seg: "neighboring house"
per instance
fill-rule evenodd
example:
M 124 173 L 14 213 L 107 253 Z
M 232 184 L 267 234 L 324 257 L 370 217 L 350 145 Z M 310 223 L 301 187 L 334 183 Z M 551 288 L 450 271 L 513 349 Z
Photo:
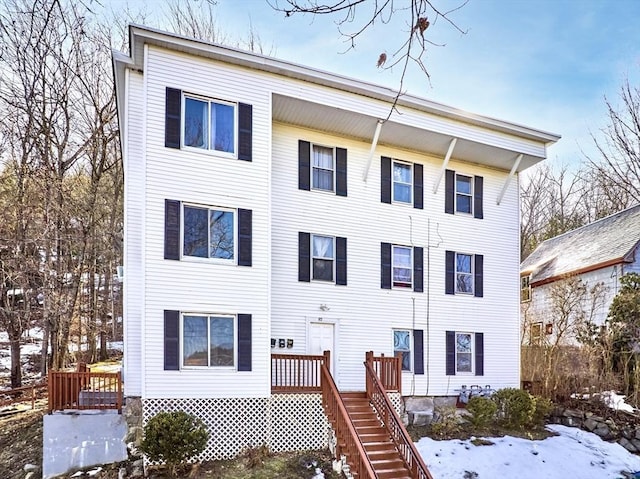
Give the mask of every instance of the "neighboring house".
M 402 357 L 402 396 L 457 396 L 461 386 L 519 387 L 519 172 L 543 160 L 558 135 L 470 113 L 405 94 L 387 121 L 396 93 L 387 88 L 271 58 L 137 26 L 130 27 L 130 56 L 113 53 L 125 175 L 124 371 L 126 396 L 141 400 L 145 420 L 162 409 L 183 408 L 202 416 L 214 431 L 204 458 L 233 456 L 245 446 L 266 443 L 274 449 L 321 447 L 327 443 L 327 420 L 308 419 L 321 411 L 318 394 L 272 394 L 278 368 L 271 355 L 318 355 L 330 350 L 332 374 L 340 391 L 365 391 L 364 353 Z
M 619 277 L 630 272 L 640 272 L 640 258 L 637 253 L 640 240 L 640 204 L 630 208 L 574 230 L 542 242 L 521 264 L 521 307 L 523 323 L 523 344 L 540 344 L 546 338 L 555 340 L 558 334 L 564 334 L 566 342 L 574 343 L 576 330 L 587 320 L 598 326 L 603 325 L 607 317 L 609 307 L 619 288 Z

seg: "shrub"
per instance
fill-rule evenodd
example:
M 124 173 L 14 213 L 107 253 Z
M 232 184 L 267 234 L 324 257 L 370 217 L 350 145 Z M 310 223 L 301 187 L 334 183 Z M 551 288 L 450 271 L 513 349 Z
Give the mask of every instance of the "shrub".
M 466 408 L 471 415 L 469 419 L 472 425 L 477 428 L 483 428 L 494 419 L 497 411 L 497 404 L 491 399 L 486 397 L 474 396 L 469 401 Z
M 549 399 L 544 397 L 538 396 L 533 397 L 535 408 L 532 419 L 532 424 L 535 425 L 540 426 L 544 425 L 545 418 L 550 414 L 553 408 L 553 402 Z
M 431 430 L 434 435 L 443 438 L 447 438 L 451 436 L 459 430 L 460 426 L 455 407 L 444 407 L 439 410 L 436 419 L 431 425 Z
M 520 429 L 532 422 L 535 410 L 535 403 L 533 397 L 526 391 L 514 388 L 506 388 L 497 391 L 492 397 L 497 406 L 497 414 L 506 427 L 516 429 Z
M 175 478 L 178 467 L 183 466 L 189 460 L 201 453 L 204 449 L 208 440 L 208 433 L 204 424 L 199 418 L 182 411 L 175 412 L 161 412 L 151 418 L 144 428 L 144 437 L 139 448 L 152 462 L 164 462 L 168 468 L 171 475 Z

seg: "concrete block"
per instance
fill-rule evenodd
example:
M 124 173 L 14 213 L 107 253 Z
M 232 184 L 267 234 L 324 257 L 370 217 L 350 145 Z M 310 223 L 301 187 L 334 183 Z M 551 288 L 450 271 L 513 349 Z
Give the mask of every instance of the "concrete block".
M 405 409 L 407 412 L 422 411 L 431 411 L 433 414 L 434 404 L 434 399 L 431 397 L 427 397 L 414 396 L 405 398 Z

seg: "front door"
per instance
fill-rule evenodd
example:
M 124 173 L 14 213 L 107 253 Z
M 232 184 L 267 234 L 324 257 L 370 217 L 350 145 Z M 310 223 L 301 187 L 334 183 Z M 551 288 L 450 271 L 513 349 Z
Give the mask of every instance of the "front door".
M 335 380 L 335 366 L 337 359 L 334 353 L 334 324 L 322 322 L 311 322 L 309 325 L 309 332 L 308 353 L 311 355 L 322 355 L 326 351 L 330 351 L 331 354 L 330 359 L 331 372 Z

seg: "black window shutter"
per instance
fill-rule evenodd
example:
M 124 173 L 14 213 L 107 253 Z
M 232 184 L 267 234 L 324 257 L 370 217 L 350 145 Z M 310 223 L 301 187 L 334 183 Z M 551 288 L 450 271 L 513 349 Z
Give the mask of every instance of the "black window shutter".
M 455 331 L 446 331 L 446 375 L 456 375 L 455 352 Z
M 347 239 L 343 237 L 336 237 L 336 284 L 341 285 L 347 285 Z
M 474 176 L 474 217 L 479 219 L 483 219 L 483 176 Z
M 336 195 L 341 196 L 347 196 L 347 150 L 343 148 L 336 148 Z
M 455 194 L 455 171 L 446 169 L 445 174 L 445 213 L 454 214 Z
M 299 140 L 299 172 L 298 170 L 299 178 L 299 189 L 304 190 L 310 190 L 310 143 L 306 141 Z
M 238 139 L 238 160 L 252 161 L 252 105 L 248 104 L 240 103 L 239 106 Z
M 165 147 L 180 149 L 181 117 L 181 103 L 182 95 L 181 90 L 167 87 L 166 89 L 165 108 Z
M 311 237 L 310 233 L 299 232 L 299 281 L 306 282 L 310 282 L 310 278 L 311 274 L 310 267 L 311 260 L 310 247 Z
M 414 348 L 414 373 L 420 375 L 424 374 L 424 355 L 423 334 L 423 330 L 413 330 Z
M 391 203 L 391 166 L 392 162 L 390 157 L 381 157 L 381 202 L 386 203 Z
M 165 215 L 164 248 L 164 258 L 172 260 L 180 260 L 180 221 L 181 208 L 180 201 L 165 199 Z
M 475 376 L 484 376 L 484 354 L 483 333 L 475 333 Z
M 414 176 L 413 180 L 414 184 L 414 208 L 423 209 L 423 165 L 419 164 L 414 164 Z
M 381 289 L 391 289 L 392 282 L 391 259 L 391 243 L 381 243 Z
M 446 251 L 445 272 L 446 270 L 445 289 L 445 294 L 455 294 L 455 252 L 451 251 Z
M 252 210 L 244 209 L 238 209 L 238 265 L 243 266 L 252 266 Z
M 237 337 L 238 347 L 237 345 L 238 356 L 237 371 L 252 371 L 252 318 L 251 314 L 238 314 L 237 321 Z
M 474 255 L 475 266 L 474 273 L 474 296 L 479 297 L 483 297 L 483 255 Z
M 180 357 L 179 359 L 180 343 L 179 311 L 165 310 L 164 313 L 164 370 L 179 370 Z
M 414 287 L 414 292 L 423 292 L 423 247 L 413 247 L 413 265 Z

